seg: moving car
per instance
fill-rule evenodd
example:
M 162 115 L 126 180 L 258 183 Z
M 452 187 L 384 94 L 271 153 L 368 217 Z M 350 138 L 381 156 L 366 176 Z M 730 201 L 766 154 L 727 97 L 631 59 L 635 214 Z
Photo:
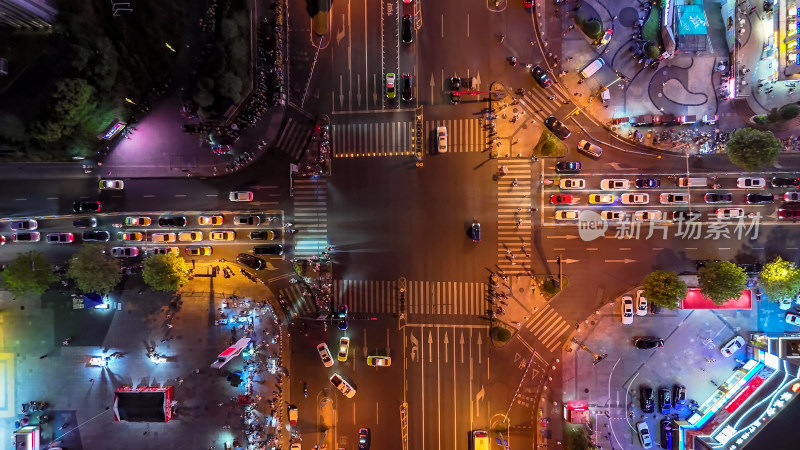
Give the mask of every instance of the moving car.
M 74 237 L 73 233 L 50 233 L 46 235 L 46 243 L 59 243 L 61 244 L 74 242 Z
M 297 425 L 298 417 L 298 411 L 297 407 L 293 405 L 289 405 L 288 408 L 288 413 L 289 421 L 290 425 L 295 426 Z
M 409 101 L 413 100 L 413 75 L 409 74 L 403 74 L 402 77 L 403 83 L 402 100 Z
M 660 425 L 661 435 L 660 437 L 661 441 L 661 448 L 667 450 L 671 450 L 673 445 L 672 440 L 672 430 L 673 430 L 670 419 L 665 418 L 660 421 Z
M 348 337 L 341 337 L 340 340 L 339 350 L 338 352 L 337 359 L 342 362 L 346 361 L 348 356 L 350 340 Z
M 785 202 L 800 202 L 800 191 L 795 191 L 793 192 L 789 192 L 785 193 L 783 198 Z
M 553 116 L 549 116 L 544 122 L 545 126 L 555 135 L 562 140 L 569 138 L 571 134 L 570 130 L 565 126 L 558 120 Z
M 800 177 L 791 178 L 779 177 L 774 177 L 771 181 L 772 187 L 800 187 Z
M 745 341 L 743 337 L 736 335 L 724 345 L 720 349 L 721 354 L 725 357 L 729 357 L 740 349 L 745 345 Z
M 334 373 L 330 378 L 330 382 L 343 394 L 348 398 L 352 398 L 355 396 L 356 390 L 353 386 L 341 377 L 338 373 Z
M 720 208 L 715 210 L 715 214 L 717 218 L 740 218 L 744 216 L 744 210 L 741 208 Z
M 537 65 L 531 69 L 531 74 L 538 84 L 543 88 L 549 87 L 552 83 L 551 79 L 548 76 L 545 71 L 541 66 Z
M 334 363 L 330 355 L 329 349 L 326 343 L 319 343 L 316 348 L 323 363 L 324 367 L 332 367 Z
M 589 203 L 594 204 L 613 204 L 615 199 L 614 195 L 610 194 L 591 194 L 589 197 Z
M 741 177 L 737 179 L 737 188 L 766 188 L 766 180 L 763 178 Z
M 253 200 L 253 191 L 233 191 L 229 193 L 229 200 L 235 202 L 248 202 Z
M 370 366 L 383 367 L 387 367 L 391 365 L 391 358 L 388 356 L 367 356 L 367 365 Z
M 238 226 L 258 226 L 261 222 L 260 216 L 254 215 L 241 215 L 237 216 L 234 216 L 233 223 Z
M 636 311 L 636 315 L 643 316 L 647 314 L 648 307 L 648 303 L 647 299 L 644 294 L 645 291 L 643 289 L 639 289 L 636 293 L 636 303 L 637 307 Z
M 198 225 L 204 225 L 217 226 L 222 225 L 224 220 L 222 215 L 212 215 L 208 216 L 198 216 Z
M 387 98 L 392 99 L 396 98 L 396 75 L 393 73 L 386 73 L 386 94 Z
M 344 304 L 341 304 L 337 306 L 337 317 L 340 319 L 346 319 L 348 314 L 348 306 Z
M 73 221 L 73 227 L 80 228 L 84 229 L 89 228 L 94 228 L 97 226 L 98 222 L 95 217 L 86 217 L 82 218 L 78 218 Z
M 124 221 L 124 226 L 139 226 L 146 227 L 151 225 L 152 221 L 150 217 L 135 216 L 133 217 L 126 217 Z
M 487 432 L 482 430 L 473 430 L 470 435 L 471 441 L 471 445 L 470 450 L 489 450 L 489 436 Z
M 153 247 L 151 250 L 153 254 L 169 254 L 180 255 L 180 250 L 178 247 L 172 246 L 159 246 L 157 247 Z
M 653 413 L 655 406 L 655 402 L 653 390 L 651 387 L 642 385 L 640 388 L 640 405 L 643 413 Z
M 370 446 L 370 430 L 367 428 L 361 428 L 358 432 L 358 450 L 369 450 Z
M 662 212 L 655 210 L 644 210 L 640 211 L 636 211 L 634 215 L 634 220 L 639 221 L 647 221 L 660 220 L 662 217 Z
M 159 217 L 158 222 L 159 227 L 185 227 L 187 222 L 185 217 L 181 216 L 167 216 L 165 217 Z
M 659 410 L 661 414 L 669 414 L 672 409 L 671 393 L 669 388 L 660 388 L 659 391 L 658 396 Z
M 648 426 L 646 422 L 642 421 L 636 423 L 636 427 L 640 442 L 643 448 L 647 449 L 652 448 L 652 441 Z
M 203 233 L 199 231 L 184 231 L 179 233 L 177 237 L 179 242 L 195 242 L 203 240 Z
M 659 188 L 661 185 L 661 180 L 654 178 L 642 178 L 635 180 L 635 187 L 642 189 L 648 189 Z
M 35 231 L 30 232 L 18 232 L 12 233 L 12 242 L 40 242 L 40 233 Z
M 151 238 L 152 242 L 159 243 L 171 243 L 176 241 L 176 234 L 171 232 L 167 232 L 165 233 L 152 233 Z
M 633 323 L 634 309 L 633 302 L 633 298 L 629 295 L 626 294 L 621 297 L 621 306 L 622 310 L 621 312 L 622 324 L 628 325 Z
M 473 242 L 477 243 L 481 241 L 481 227 L 480 223 L 476 222 L 473 222 L 469 229 L 469 236 Z
M 732 203 L 733 199 L 733 194 L 729 193 L 712 193 L 710 192 L 705 194 L 704 201 L 709 204 L 726 203 Z
M 253 253 L 256 255 L 269 255 L 278 256 L 283 255 L 284 250 L 283 245 L 279 244 L 270 244 L 268 245 L 261 245 L 253 247 Z
M 643 193 L 625 193 L 620 198 L 622 204 L 630 205 L 637 204 L 645 204 L 649 203 L 649 194 Z
M 580 172 L 581 168 L 581 163 L 577 161 L 558 161 L 555 166 L 555 171 L 563 173 L 568 172 L 575 173 Z
M 576 210 L 557 210 L 554 216 L 556 220 L 578 220 L 580 212 Z
M 124 184 L 123 180 L 99 180 L 99 189 L 104 190 L 120 190 L 124 189 Z
M 693 219 L 699 219 L 702 215 L 698 212 L 692 212 L 685 210 L 681 210 L 677 211 L 672 211 L 672 221 L 676 222 L 683 221 L 687 222 Z
M 249 238 L 252 240 L 274 240 L 276 237 L 276 233 L 273 231 L 267 230 L 265 231 L 254 231 L 249 234 Z
M 73 203 L 73 210 L 75 213 L 90 212 L 100 212 L 102 208 L 100 201 L 77 201 Z
M 450 80 L 451 98 L 451 102 L 455 104 L 460 102 L 460 93 L 461 83 L 459 77 L 451 77 Z
M 630 184 L 629 180 L 623 179 L 602 179 L 600 185 L 602 190 L 626 190 L 630 188 Z M 645 193 L 641 195 L 646 195 Z
M 785 318 L 785 322 L 792 325 L 799 326 L 800 326 L 800 318 L 797 314 L 791 313 L 786 313 Z
M 245 253 L 238 254 L 236 259 L 237 263 L 238 263 L 255 270 L 262 270 L 266 268 L 266 261 L 249 254 Z
M 113 247 L 111 250 L 111 254 L 113 257 L 124 258 L 129 258 L 138 256 L 140 250 L 136 247 Z
M 650 349 L 663 347 L 664 343 L 663 339 L 655 337 L 643 337 L 634 339 L 634 346 L 638 349 Z
M 689 194 L 683 193 L 662 193 L 659 198 L 660 204 L 687 204 L 689 200 Z
M 209 239 L 213 241 L 233 241 L 235 238 L 235 231 L 212 231 L 209 235 Z
M 600 214 L 603 219 L 609 221 L 623 221 L 627 214 L 623 211 L 619 211 L 603 210 Z
M 438 153 L 447 152 L 447 148 L 448 144 L 447 140 L 447 129 L 443 126 L 439 126 L 437 129 Z
M 126 241 L 143 241 L 144 237 L 143 233 L 134 231 L 132 232 L 117 232 L 117 240 Z
M 800 209 L 788 208 L 780 208 L 777 215 L 778 219 L 800 219 Z
M 412 20 L 411 15 L 405 13 L 402 17 L 402 41 L 405 43 L 409 43 L 413 42 L 413 24 Z
M 89 231 L 84 231 L 82 234 L 82 241 L 110 241 L 110 233 L 106 231 L 102 230 L 91 230 Z
M 212 253 L 212 248 L 209 246 L 187 246 L 184 253 L 188 256 L 210 256 Z
M 339 320 L 337 324 L 337 328 L 342 331 L 346 331 L 348 327 L 348 322 L 345 320 Z
M 31 219 L 26 219 L 22 220 L 12 221 L 9 228 L 13 231 L 32 231 L 38 229 L 38 221 Z
M 581 140 L 578 144 L 577 149 L 578 151 L 587 155 L 594 158 L 599 158 L 603 152 L 602 148 L 585 140 Z
M 586 185 L 585 179 L 573 178 L 565 178 L 560 180 L 559 185 L 561 189 L 569 190 L 573 190 L 584 189 Z
M 553 194 L 550 198 L 550 203 L 554 205 L 573 204 L 573 196 L 570 194 Z
M 613 30 L 611 29 L 607 29 L 604 33 L 599 42 L 599 46 L 605 45 L 609 42 L 613 34 Z
M 749 204 L 765 204 L 774 202 L 774 198 L 773 194 L 762 194 L 748 193 L 746 196 L 746 202 Z

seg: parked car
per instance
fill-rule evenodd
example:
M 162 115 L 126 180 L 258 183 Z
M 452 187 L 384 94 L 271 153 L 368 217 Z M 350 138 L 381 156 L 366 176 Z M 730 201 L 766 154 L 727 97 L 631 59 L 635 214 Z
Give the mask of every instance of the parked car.
M 181 216 L 167 216 L 165 217 L 159 217 L 158 222 L 159 227 L 185 227 L 187 222 L 185 217 Z
M 555 168 L 556 172 L 565 173 L 575 173 L 580 172 L 581 168 L 581 163 L 577 161 L 560 161 L 556 163 Z
M 660 220 L 662 217 L 662 212 L 655 210 L 644 210 L 640 211 L 636 211 L 634 215 L 634 220 L 639 221 L 645 221 Z
M 725 357 L 729 357 L 740 349 L 744 347 L 745 341 L 743 337 L 737 335 L 731 339 L 724 345 L 720 349 L 721 354 Z
M 689 194 L 685 193 L 662 193 L 659 198 L 660 204 L 670 204 L 668 205 L 677 204 L 687 204 L 689 201 Z
M 664 342 L 663 339 L 655 337 L 642 337 L 634 339 L 634 346 L 638 349 L 647 349 L 660 348 L 664 346 Z
M 334 363 L 330 355 L 329 349 L 326 343 L 319 343 L 316 348 L 323 363 L 324 367 L 331 367 Z
M 661 442 L 661 448 L 667 450 L 671 450 L 673 447 L 672 438 L 673 430 L 670 419 L 665 418 L 660 421 L 660 428 L 661 434 L 660 438 Z
M 261 222 L 260 216 L 256 215 L 238 215 L 234 216 L 233 223 L 238 226 L 258 226 Z
M 748 193 L 746 196 L 746 202 L 749 204 L 765 204 L 774 202 L 774 198 L 773 194 L 764 194 Z
M 629 295 L 626 294 L 621 297 L 621 304 L 622 312 L 621 310 L 622 323 L 626 325 L 633 323 L 634 309 L 633 302 L 633 298 Z
M 600 186 L 602 190 L 626 190 L 630 188 L 630 184 L 629 180 L 623 179 L 602 179 Z M 641 195 L 646 195 L 645 193 Z
M 555 220 L 565 221 L 570 220 L 578 220 L 580 212 L 576 210 L 556 210 L 554 216 Z
M 613 204 L 615 200 L 614 194 L 591 194 L 589 197 L 589 204 L 601 204 L 606 205 Z
M 140 250 L 136 247 L 113 247 L 111 250 L 111 254 L 113 257 L 124 258 L 129 258 L 138 256 Z
M 255 270 L 262 270 L 266 268 L 266 261 L 252 255 L 245 253 L 241 253 L 237 255 L 236 261 L 240 264 Z
M 188 256 L 210 256 L 212 253 L 212 247 L 208 246 L 203 246 L 194 245 L 190 246 L 187 246 L 184 253 Z
M 70 243 L 74 242 L 74 237 L 73 233 L 50 233 L 46 235 L 46 243 L 57 243 L 61 244 Z
M 668 388 L 660 388 L 658 396 L 659 410 L 660 414 L 669 414 L 672 409 L 672 405 L 670 389 Z
M 12 242 L 16 243 L 21 242 L 40 242 L 40 233 L 36 231 L 31 231 L 29 232 L 18 232 L 12 233 Z
M 686 387 L 680 384 L 675 384 L 673 387 L 673 405 L 675 410 L 680 410 L 684 408 L 686 404 Z
M 636 311 L 636 315 L 643 316 L 647 314 L 648 307 L 648 303 L 647 299 L 644 294 L 645 291 L 643 289 L 639 289 L 636 293 L 636 303 L 637 307 Z
M 223 224 L 224 220 L 222 215 L 210 215 L 206 216 L 198 216 L 198 224 L 203 225 L 218 226 Z
M 110 233 L 106 231 L 102 230 L 91 230 L 82 232 L 82 241 L 110 241 Z
M 652 388 L 648 386 L 640 386 L 640 406 L 643 413 L 654 413 L 655 404 L 654 393 Z
M 93 228 L 97 227 L 98 222 L 95 217 L 85 217 L 81 218 L 78 218 L 73 221 L 73 227 L 84 229 L 89 228 Z
M 12 221 L 9 228 L 13 231 L 32 231 L 38 229 L 38 222 L 33 219 L 25 219 L 21 220 Z
M 570 194 L 553 194 L 550 198 L 550 203 L 554 205 L 573 204 L 573 196 Z
M 800 187 L 800 177 L 789 178 L 785 177 L 774 177 L 771 181 L 772 187 L 780 188 L 781 187 Z
M 645 204 L 649 203 L 649 194 L 643 193 L 627 193 L 620 196 L 621 203 L 626 205 Z
M 252 240 L 273 240 L 276 238 L 276 234 L 274 231 L 266 230 L 264 231 L 254 231 L 249 234 L 249 238 Z
M 737 179 L 737 188 L 762 188 L 766 187 L 766 181 L 764 178 L 750 177 L 741 177 Z
M 705 202 L 711 204 L 728 203 L 732 203 L 733 199 L 733 193 L 714 193 L 710 192 L 705 194 L 704 199 Z
M 647 449 L 652 448 L 652 441 L 648 426 L 646 422 L 642 421 L 636 423 L 636 427 L 640 442 L 643 448 Z
M 642 189 L 650 189 L 659 188 L 661 185 L 661 180 L 654 178 L 641 178 L 635 180 L 635 187 Z
M 602 219 L 609 221 L 623 221 L 627 214 L 623 211 L 619 211 L 605 210 L 600 212 Z
M 137 226 L 146 227 L 152 225 L 152 219 L 149 217 L 137 216 L 132 217 L 126 217 L 123 224 L 127 227 Z
M 77 201 L 73 203 L 73 210 L 75 213 L 92 212 L 100 212 L 102 208 L 100 201 Z
M 792 313 L 786 313 L 785 318 L 785 322 L 792 325 L 799 326 L 800 326 L 800 316 L 796 314 Z

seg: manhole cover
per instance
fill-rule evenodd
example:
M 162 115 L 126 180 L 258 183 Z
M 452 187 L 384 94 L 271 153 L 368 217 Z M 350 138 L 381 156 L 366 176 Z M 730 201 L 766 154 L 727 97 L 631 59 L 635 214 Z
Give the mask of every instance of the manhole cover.
M 662 93 L 658 93 L 657 95 L 659 98 L 664 96 L 663 95 Z
M 525 288 L 519 288 L 519 292 L 522 293 L 526 292 L 525 291 Z

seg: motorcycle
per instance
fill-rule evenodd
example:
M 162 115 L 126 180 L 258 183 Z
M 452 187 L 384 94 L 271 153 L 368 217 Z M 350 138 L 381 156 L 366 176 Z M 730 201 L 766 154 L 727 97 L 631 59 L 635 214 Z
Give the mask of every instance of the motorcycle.
M 304 383 L 303 391 L 304 393 L 304 397 L 307 398 L 308 396 L 308 387 L 307 383 Z

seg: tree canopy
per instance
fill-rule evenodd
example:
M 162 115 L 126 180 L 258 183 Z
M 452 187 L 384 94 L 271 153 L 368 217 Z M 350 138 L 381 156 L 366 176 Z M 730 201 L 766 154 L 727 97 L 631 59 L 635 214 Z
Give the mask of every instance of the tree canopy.
M 680 300 L 684 299 L 687 294 L 687 285 L 678 276 L 675 272 L 658 270 L 649 274 L 645 279 L 643 285 L 645 292 L 645 297 L 651 302 L 659 306 L 670 309 L 675 309 L 678 305 Z
M 738 298 L 747 287 L 746 283 L 747 277 L 743 269 L 728 261 L 713 261 L 708 263 L 698 271 L 698 276 L 701 292 L 715 304 L 720 305 L 732 299 Z
M 782 145 L 780 140 L 776 138 L 772 132 L 768 131 L 762 131 L 750 128 L 741 128 L 734 131 L 730 136 L 726 144 L 726 151 L 731 162 L 747 170 L 757 170 L 764 166 L 769 165 L 776 161 L 779 155 Z
M 67 276 L 75 281 L 78 287 L 85 292 L 96 292 L 107 293 L 119 284 L 122 278 L 121 265 L 118 259 L 105 252 L 102 244 L 84 243 L 70 261 Z
M 31 294 L 39 295 L 43 294 L 51 283 L 55 282 L 58 278 L 52 269 L 51 263 L 43 253 L 36 251 L 32 251 L 26 253 L 20 254 L 6 266 L 5 270 L 0 273 L 0 280 L 2 280 L 2 285 L 7 289 L 15 296 L 21 296 Z
M 782 299 L 795 297 L 800 290 L 800 270 L 794 262 L 784 260 L 779 256 L 774 260 L 765 265 L 760 275 L 759 284 L 767 296 L 768 300 L 776 302 L 780 302 Z
M 144 260 L 143 278 L 146 284 L 156 290 L 165 291 L 175 291 L 185 284 L 188 280 L 188 275 L 189 267 L 185 260 L 181 257 L 172 253 L 153 255 Z

